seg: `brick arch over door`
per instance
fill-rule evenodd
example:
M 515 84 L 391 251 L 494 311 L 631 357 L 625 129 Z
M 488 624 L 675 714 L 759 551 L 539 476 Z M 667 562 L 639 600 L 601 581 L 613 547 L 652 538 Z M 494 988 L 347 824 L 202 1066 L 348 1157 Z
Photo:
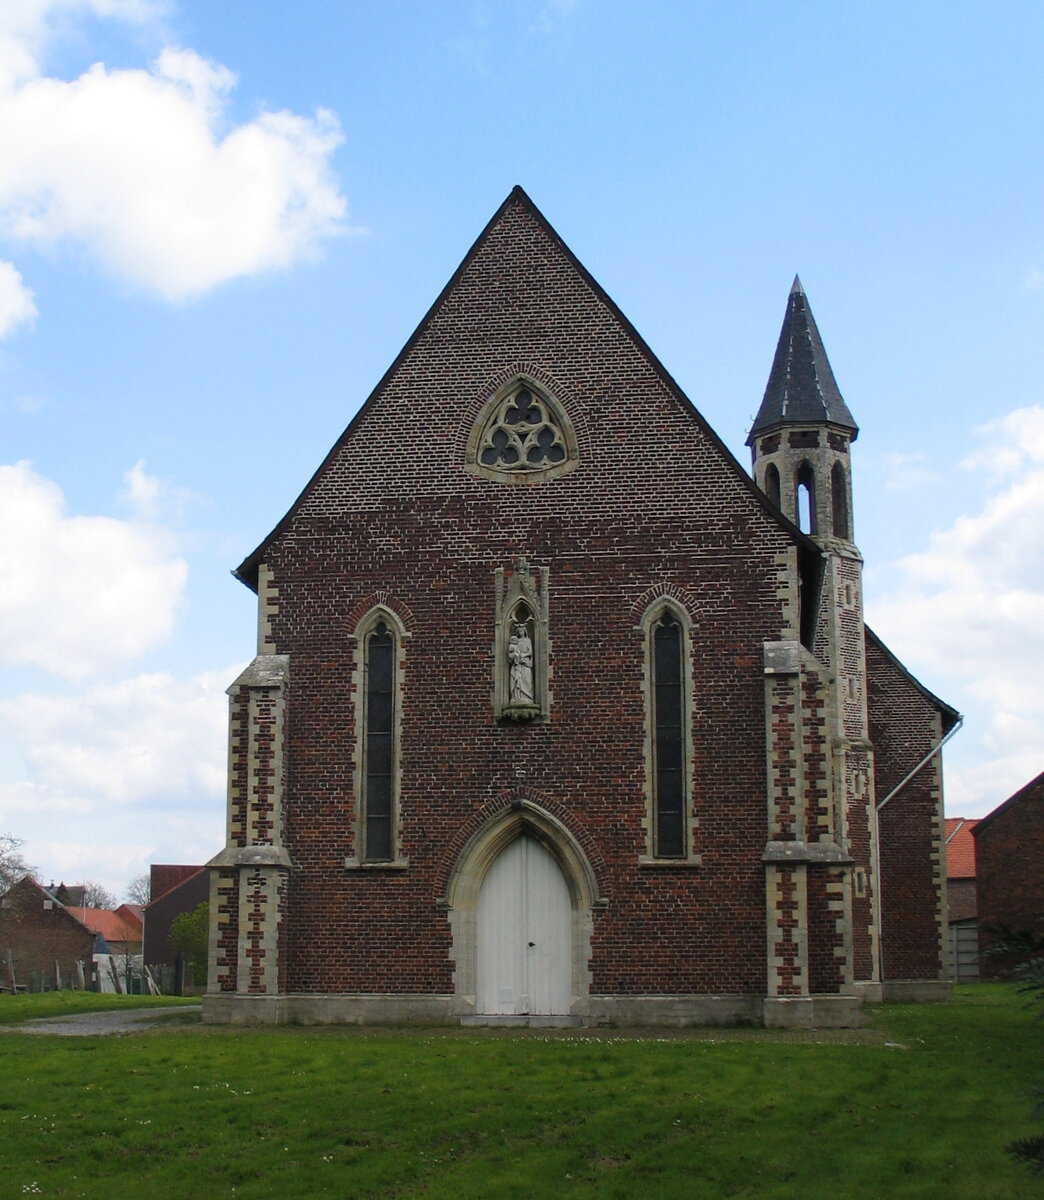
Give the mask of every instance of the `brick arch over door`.
M 542 807 L 528 800 L 518 800 L 489 819 L 465 845 L 452 869 L 446 896 L 452 940 L 451 955 L 455 962 L 454 979 L 460 1014 L 475 1014 L 478 982 L 477 965 L 479 899 L 486 876 L 502 852 L 520 837 L 531 837 L 551 856 L 563 876 L 571 908 L 571 1014 L 582 1015 L 586 1011 L 590 980 L 589 966 L 594 908 L 602 905 L 595 876 L 587 856 L 564 824 Z

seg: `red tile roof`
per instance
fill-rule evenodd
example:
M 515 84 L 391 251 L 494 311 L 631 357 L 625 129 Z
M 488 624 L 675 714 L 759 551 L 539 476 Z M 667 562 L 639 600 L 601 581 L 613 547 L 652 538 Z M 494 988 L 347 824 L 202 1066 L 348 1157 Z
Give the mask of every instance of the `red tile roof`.
M 136 919 L 132 912 L 118 912 L 107 910 L 75 907 L 68 910 L 93 933 L 100 933 L 107 942 L 141 941 L 142 933 L 142 922 Z
M 948 818 L 945 822 L 947 866 L 947 878 L 976 878 L 975 842 L 971 832 L 979 822 L 965 818 Z

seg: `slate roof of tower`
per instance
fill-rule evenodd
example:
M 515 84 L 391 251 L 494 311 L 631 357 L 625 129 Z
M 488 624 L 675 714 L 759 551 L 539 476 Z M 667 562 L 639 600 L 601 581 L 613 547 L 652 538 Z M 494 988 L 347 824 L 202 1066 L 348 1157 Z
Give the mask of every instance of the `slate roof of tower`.
M 853 441 L 858 433 L 858 428 L 841 395 L 828 360 L 823 343 L 799 278 L 795 276 L 772 366 L 762 403 L 747 440 L 749 446 L 758 434 L 776 426 L 827 422 L 851 431 Z

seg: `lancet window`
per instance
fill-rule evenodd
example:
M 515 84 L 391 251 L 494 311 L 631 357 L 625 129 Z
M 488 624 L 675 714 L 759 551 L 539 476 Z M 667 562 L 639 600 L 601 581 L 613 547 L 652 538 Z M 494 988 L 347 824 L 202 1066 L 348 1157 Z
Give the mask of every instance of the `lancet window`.
M 404 629 L 392 613 L 379 606 L 367 615 L 356 630 L 356 767 L 354 775 L 355 811 L 355 852 L 347 866 L 381 865 L 404 866 L 406 861 L 399 856 L 399 815 L 402 661 Z
M 671 602 L 664 602 L 647 611 L 643 621 L 646 649 L 646 738 L 648 822 L 648 861 L 699 861 L 692 851 L 692 816 L 691 681 L 689 639 L 690 621 L 684 611 Z

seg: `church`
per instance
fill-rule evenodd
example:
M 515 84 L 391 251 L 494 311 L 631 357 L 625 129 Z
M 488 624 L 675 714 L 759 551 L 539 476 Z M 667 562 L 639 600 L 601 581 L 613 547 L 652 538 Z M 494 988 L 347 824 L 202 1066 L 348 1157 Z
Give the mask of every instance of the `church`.
M 628 321 L 520 188 L 514 188 L 286 516 L 235 573 L 257 596 L 257 656 L 230 688 L 227 844 L 210 864 L 210 964 L 204 1016 L 209 1022 L 677 1026 L 747 1022 L 794 1028 L 857 1025 L 863 1001 L 948 995 L 941 748 L 960 716 L 917 681 L 864 623 L 851 456 L 858 429 L 839 389 L 801 284 L 794 280 L 763 400 L 749 435 L 753 473 L 747 474 Z

